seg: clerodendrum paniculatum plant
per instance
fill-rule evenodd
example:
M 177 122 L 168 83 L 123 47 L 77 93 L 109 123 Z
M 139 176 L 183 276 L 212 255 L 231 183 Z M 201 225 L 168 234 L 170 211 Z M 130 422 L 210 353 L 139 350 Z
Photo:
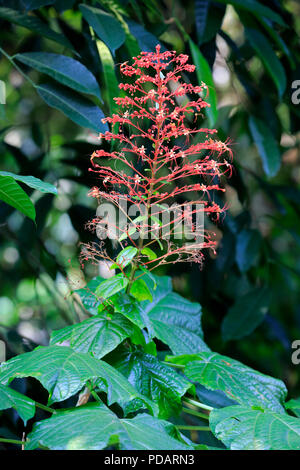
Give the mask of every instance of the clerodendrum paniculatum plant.
M 114 238 L 114 248 L 119 250 L 114 257 L 103 239 L 97 244 L 83 245 L 82 260 L 105 260 L 119 273 L 106 280 L 96 276 L 84 289 L 76 290 L 90 317 L 81 322 L 53 332 L 49 346 L 41 347 L 3 363 L 0 370 L 0 409 L 15 408 L 25 423 L 34 417 L 36 407 L 51 414 L 51 418 L 40 415 L 38 421 L 27 430 L 24 442 L 8 439 L 12 443 L 23 444 L 26 449 L 103 449 L 107 447 L 125 449 L 208 449 L 207 441 L 216 448 L 247 449 L 300 449 L 300 425 L 297 416 L 300 407 L 294 399 L 285 403 L 287 393 L 284 383 L 255 371 L 239 362 L 211 351 L 204 341 L 201 325 L 201 307 L 173 292 L 170 277 L 151 274 L 154 267 L 179 261 L 202 261 L 204 249 L 214 249 L 216 242 L 212 230 L 204 230 L 204 225 L 210 227 L 208 220 L 199 219 L 199 214 L 217 220 L 225 209 L 214 201 L 215 193 L 225 190 L 221 187 L 223 175 L 231 173 L 231 152 L 227 144 L 216 139 L 214 130 L 199 128 L 199 120 L 207 105 L 204 98 L 208 88 L 204 85 L 195 86 L 187 82 L 186 72 L 193 72 L 194 66 L 187 64 L 188 57 L 171 52 L 161 52 L 158 46 L 155 53 L 143 53 L 130 64 L 121 64 L 121 71 L 129 80 L 119 87 L 130 94 L 115 99 L 121 111 L 106 119 L 113 129 L 100 137 L 112 144 L 112 151 L 98 150 L 92 156 L 92 170 L 100 176 L 100 188 L 93 188 L 90 194 L 99 200 L 99 208 L 105 201 L 118 208 L 117 217 L 111 218 L 99 213 L 89 225 L 100 238 Z M 13 378 L 35 377 L 50 394 L 47 406 L 28 398 L 8 386 Z M 131 217 L 130 213 L 132 206 L 138 213 Z M 171 205 L 176 200 L 177 206 L 171 210 Z M 125 223 L 120 221 L 125 211 Z
M 104 189 L 93 188 L 90 194 L 99 200 L 114 203 L 120 215 L 124 215 L 124 208 L 132 204 L 139 215 L 133 219 L 128 213 L 125 225 L 116 227 L 117 220 L 104 220 L 108 235 L 118 229 L 120 244 L 124 239 L 137 250 L 129 250 L 134 259 L 131 280 L 137 267 L 141 264 L 151 270 L 158 265 L 170 262 L 189 261 L 202 262 L 202 249 L 215 247 L 214 234 L 204 230 L 204 224 L 199 223 L 202 215 L 213 216 L 217 221 L 224 210 L 213 200 L 212 193 L 225 190 L 219 185 L 221 176 L 231 173 L 231 151 L 227 143 L 212 138 L 216 130 L 199 127 L 199 118 L 209 104 L 201 97 L 209 92 L 206 85 L 194 86 L 183 81 L 182 74 L 195 71 L 195 66 L 188 64 L 188 56 L 169 51 L 161 52 L 158 45 L 155 52 L 143 53 L 133 60 L 133 64 L 123 63 L 120 68 L 122 74 L 134 83 L 121 83 L 119 88 L 127 92 L 129 96 L 114 98 L 120 109 L 119 113 L 105 119 L 117 132 L 107 132 L 101 136 L 105 141 L 119 142 L 118 149 L 112 151 L 98 150 L 92 155 L 93 171 L 98 174 L 103 183 Z M 100 247 L 89 245 L 83 252 L 83 258 L 109 259 L 107 252 Z M 101 225 L 101 219 L 97 217 L 90 225 L 91 229 Z M 150 247 L 159 243 L 160 251 L 155 255 Z M 189 243 L 176 243 L 176 239 L 182 240 L 182 235 L 190 239 Z M 121 261 L 115 263 L 123 271 Z M 171 204 L 178 199 L 177 205 Z

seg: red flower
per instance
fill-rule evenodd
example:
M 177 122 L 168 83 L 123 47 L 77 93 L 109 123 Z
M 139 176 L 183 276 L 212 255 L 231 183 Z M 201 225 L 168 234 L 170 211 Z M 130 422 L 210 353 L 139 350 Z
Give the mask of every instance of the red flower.
M 204 109 L 210 105 L 204 100 L 208 93 L 208 87 L 203 83 L 197 86 L 184 82 L 182 72 L 194 72 L 195 66 L 188 64 L 188 56 L 171 51 L 161 52 L 158 45 L 155 52 L 142 52 L 138 57 L 134 57 L 132 65 L 127 62 L 120 65 L 121 73 L 132 82 L 119 84 L 120 89 L 127 92 L 128 96 L 114 98 L 120 108 L 119 113 L 102 120 L 111 124 L 112 131 L 99 135 L 103 140 L 118 143 L 118 149 L 108 152 L 102 149 L 94 152 L 91 158 L 92 167 L 89 171 L 97 172 L 105 189 L 92 188 L 90 195 L 98 199 L 112 202 L 120 208 L 121 201 L 137 205 L 142 215 L 134 223 L 128 216 L 129 227 L 118 227 L 124 234 L 119 242 L 123 248 L 124 238 L 138 248 L 137 257 L 150 269 L 161 263 L 190 260 L 198 262 L 202 260 L 204 248 L 215 248 L 214 235 L 197 224 L 197 215 L 204 214 L 217 220 L 224 211 L 213 199 L 213 191 L 225 191 L 220 185 L 220 179 L 225 175 L 231 176 L 231 163 L 232 153 L 227 141 L 223 142 L 215 138 L 216 129 L 198 128 L 198 121 Z M 195 240 L 191 243 L 177 242 L 175 235 L 182 222 L 190 224 L 190 232 Z M 93 246 L 85 246 L 84 258 L 89 250 L 93 257 L 109 259 L 102 242 L 99 251 Z M 148 245 L 152 247 L 159 244 L 157 259 L 149 259 L 142 254 L 142 248 Z M 172 204 L 177 201 L 177 213 L 167 222 L 159 221 L 171 211 L 162 204 Z M 149 236 L 146 240 L 140 237 L 138 241 L 134 239 L 133 232 Z M 98 220 L 92 226 L 96 228 Z M 157 215 L 153 215 L 154 208 Z

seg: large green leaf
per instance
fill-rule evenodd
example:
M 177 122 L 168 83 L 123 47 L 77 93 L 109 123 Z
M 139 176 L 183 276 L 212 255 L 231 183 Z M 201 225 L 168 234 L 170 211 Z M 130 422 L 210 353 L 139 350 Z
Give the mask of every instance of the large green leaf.
M 112 15 L 100 9 L 85 5 L 81 4 L 79 8 L 84 18 L 94 30 L 98 37 L 109 47 L 113 54 L 115 53 L 115 50 L 119 48 L 125 41 L 125 33 L 123 28 L 120 22 Z
M 222 336 L 225 341 L 242 338 L 252 333 L 255 329 L 265 318 L 266 313 L 267 313 L 270 301 L 270 291 L 264 287 L 257 287 L 246 293 L 246 294 L 236 298 L 235 302 L 224 318 L 222 324 Z
M 111 297 L 115 294 L 125 289 L 128 284 L 129 280 L 121 273 L 120 273 L 104 281 L 97 287 L 96 292 L 95 292 L 97 296 L 102 298 L 103 299 L 107 299 Z
M 13 177 L 0 175 L 0 200 L 1 200 L 10 205 L 34 221 L 36 216 L 35 208 L 29 197 L 25 192 L 16 182 Z
M 92 94 L 101 99 L 101 96 L 99 87 L 95 77 L 85 66 L 78 61 L 70 57 L 54 53 L 38 52 L 31 52 L 27 53 L 17 54 L 13 57 L 21 62 L 35 69 L 52 77 L 60 83 L 80 92 Z
M 233 450 L 300 450 L 300 420 L 285 414 L 280 414 L 251 408 L 244 406 L 232 406 L 217 410 L 213 410 L 210 414 L 210 426 L 215 435 L 219 439 L 229 448 Z
M 34 416 L 35 412 L 35 402 L 18 392 L 6 386 L 0 384 L 0 410 L 4 410 L 10 408 L 14 408 L 18 413 L 25 423 Z
M 194 386 L 192 384 L 169 367 L 161 363 L 154 356 L 138 351 L 131 352 L 129 351 L 121 351 L 117 350 L 108 359 L 111 364 L 125 376 L 135 389 L 154 402 L 158 404 L 160 412 L 159 415 L 162 419 L 180 413 L 181 407 L 181 397 Z
M 36 86 L 36 88 L 39 94 L 48 105 L 61 111 L 74 122 L 80 126 L 92 129 L 97 132 L 104 132 L 108 129 L 107 125 L 102 123 L 102 119 L 104 115 L 100 108 L 95 105 L 90 101 L 83 97 L 75 94 L 63 86 L 51 84 L 50 83 Z
M 28 436 L 29 441 L 26 445 L 26 450 L 35 449 L 40 445 L 55 450 L 99 450 L 116 444 L 121 450 L 190 450 L 194 447 L 185 444 L 180 435 L 173 425 L 165 421 L 157 419 L 145 414 L 140 414 L 131 419 L 120 419 L 102 404 L 92 403 L 69 411 L 61 412 L 50 418 L 35 424 L 33 430 Z
M 202 81 L 207 85 L 208 89 L 209 96 L 205 100 L 209 103 L 210 107 L 205 108 L 205 112 L 208 118 L 210 127 L 213 127 L 216 122 L 218 116 L 217 103 L 217 98 L 215 88 L 211 71 L 209 66 L 206 60 L 202 54 L 198 46 L 190 39 L 189 44 L 194 65 L 196 66 L 196 72 L 198 80 L 199 86 Z
M 260 156 L 262 160 L 264 170 L 267 175 L 271 177 L 276 175 L 280 167 L 281 161 L 281 157 L 279 148 L 278 144 L 273 135 L 269 127 L 260 119 L 254 116 L 250 116 L 249 121 L 249 126 L 250 130 L 253 140 L 257 147 Z
M 14 180 L 19 181 L 26 184 L 26 185 L 43 193 L 46 193 L 57 194 L 57 188 L 51 184 L 46 182 L 44 182 L 38 178 L 31 176 L 25 176 L 19 175 L 9 172 L 4 171 L 0 171 L 0 176 L 9 176 L 13 178 Z
M 262 17 L 268 18 L 273 21 L 281 25 L 285 25 L 285 23 L 281 16 L 277 14 L 274 10 L 262 4 L 258 1 L 254 0 L 216 0 L 220 3 L 230 4 L 239 9 L 248 11 L 252 14 L 256 15 L 259 20 Z
M 115 313 L 110 317 L 103 315 L 99 315 L 79 323 L 53 332 L 51 336 L 51 344 L 56 344 L 68 341 L 71 348 L 79 352 L 90 353 L 96 358 L 100 358 L 112 351 L 125 339 L 136 334 L 137 329 L 133 323 L 126 319 L 123 315 Z
M 167 357 L 168 361 L 180 364 L 186 364 L 184 371 L 185 375 L 194 382 L 198 382 L 207 388 L 213 390 L 221 390 L 231 399 L 243 405 L 258 406 L 264 409 L 268 409 L 275 412 L 284 413 L 284 409 L 283 405 L 287 392 L 286 388 L 283 382 L 258 372 L 231 358 L 212 352 L 204 352 L 199 354 L 185 355 L 177 357 Z
M 153 276 L 158 287 L 154 288 L 151 278 L 143 277 L 152 295 L 153 301 L 146 301 L 134 303 L 133 299 L 123 295 L 114 300 L 115 309 L 137 324 L 140 328 L 146 326 L 151 336 L 156 337 L 169 346 L 174 354 L 185 354 L 209 350 L 203 339 L 203 333 L 201 327 L 201 307 L 198 303 L 193 303 L 185 299 L 176 293 L 172 292 L 171 278 L 164 276 Z
M 245 33 L 251 45 L 257 54 L 261 59 L 269 74 L 273 80 L 278 90 L 279 96 L 282 96 L 286 88 L 287 83 L 285 71 L 272 46 L 267 39 L 261 32 L 256 29 L 245 27 Z
M 99 388 L 107 393 L 108 404 L 117 403 L 121 405 L 126 413 L 138 408 L 151 407 L 150 401 L 137 393 L 125 378 L 121 374 L 108 364 L 92 357 L 88 354 L 79 353 L 67 347 L 57 346 L 40 347 L 29 353 L 22 354 L 0 365 L 0 383 L 6 384 L 15 378 L 29 377 L 35 377 L 48 390 L 50 398 L 49 402 L 53 403 L 65 400 L 79 392 L 88 381 L 93 381 Z
M 38 17 L 31 15 L 27 15 L 10 8 L 0 7 L 0 17 L 15 24 L 19 25 L 36 33 L 43 37 L 47 38 L 56 42 L 68 48 L 73 49 L 72 45 L 65 36 L 51 29 L 42 21 Z

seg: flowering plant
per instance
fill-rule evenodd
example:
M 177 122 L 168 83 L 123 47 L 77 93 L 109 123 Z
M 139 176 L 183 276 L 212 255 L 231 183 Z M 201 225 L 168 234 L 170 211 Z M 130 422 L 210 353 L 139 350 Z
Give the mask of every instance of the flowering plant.
M 104 144 L 113 142 L 110 151 L 103 148 L 92 155 L 92 171 L 99 175 L 101 187 L 91 189 L 91 195 L 119 210 L 114 215 L 100 203 L 97 217 L 88 224 L 102 240 L 99 244 L 84 245 L 82 259 L 107 260 L 122 272 L 105 280 L 98 276 L 84 288 L 77 291 L 89 317 L 77 323 L 53 332 L 49 345 L 15 357 L 0 365 L 0 409 L 15 408 L 25 423 L 34 416 L 36 408 L 53 416 L 36 422 L 31 431 L 22 441 L 0 438 L 0 442 L 20 444 L 27 449 L 102 449 L 113 446 L 122 449 L 179 450 L 208 449 L 203 433 L 211 433 L 228 448 L 256 448 L 277 449 L 300 448 L 300 432 L 299 419 L 288 414 L 284 408 L 298 408 L 296 400 L 285 403 L 287 391 L 283 382 L 264 375 L 235 360 L 211 351 L 203 339 L 200 305 L 189 301 L 172 291 L 171 278 L 153 275 L 150 271 L 160 264 L 187 260 L 201 262 L 204 249 L 215 249 L 216 241 L 212 232 L 204 229 L 203 216 L 218 221 L 225 208 L 214 202 L 215 193 L 225 189 L 221 186 L 223 176 L 231 174 L 231 151 L 227 143 L 215 139 L 216 131 L 199 127 L 198 121 L 206 107 L 207 86 L 194 86 L 186 81 L 185 72 L 193 72 L 194 66 L 187 63 L 188 57 L 171 52 L 161 52 L 158 45 L 155 53 L 143 53 L 133 60 L 133 64 L 123 63 L 120 71 L 130 80 L 119 87 L 130 94 L 115 99 L 121 111 L 104 120 L 112 125 L 112 131 L 101 135 Z M 29 376 L 36 378 L 50 394 L 47 405 L 32 400 L 8 386 L 11 380 Z M 107 235 L 122 246 L 116 257 L 110 256 L 103 240 Z M 180 431 L 190 431 L 192 440 Z M 176 425 L 165 420 L 176 417 Z M 267 433 L 272 426 L 277 431 Z
M 188 56 L 169 51 L 161 52 L 159 44 L 154 52 L 143 52 L 133 59 L 132 66 L 126 62 L 120 65 L 120 73 L 132 81 L 118 85 L 129 95 L 115 98 L 119 112 L 102 120 L 110 124 L 113 130 L 100 135 L 101 140 L 117 143 L 110 152 L 103 149 L 94 152 L 91 159 L 93 172 L 97 173 L 102 183 L 102 189 L 95 187 L 89 193 L 100 202 L 104 200 L 113 204 L 118 208 L 118 212 L 126 217 L 125 224 L 115 217 L 111 220 L 98 217 L 88 224 L 93 230 L 106 225 L 106 235 L 111 236 L 117 230 L 119 242 L 122 248 L 129 243 L 134 248 L 133 275 L 137 265 L 141 264 L 151 270 L 159 264 L 182 261 L 202 262 L 204 248 L 215 249 L 216 241 L 212 232 L 204 229 L 204 214 L 218 220 L 225 209 L 213 200 L 214 191 L 226 191 L 219 185 L 222 175 L 230 175 L 232 153 L 227 141 L 223 142 L 214 138 L 217 130 L 199 127 L 199 118 L 209 105 L 205 99 L 209 91 L 204 82 L 197 86 L 184 81 L 184 73 L 195 71 L 195 66 L 188 64 Z M 82 259 L 104 259 L 112 261 L 102 243 L 97 244 L 84 245 Z M 122 207 L 133 205 L 138 216 L 133 219 Z M 116 266 L 122 270 L 124 257 L 116 259 Z M 152 248 L 158 245 L 158 254 Z M 193 242 L 186 243 L 187 238 Z

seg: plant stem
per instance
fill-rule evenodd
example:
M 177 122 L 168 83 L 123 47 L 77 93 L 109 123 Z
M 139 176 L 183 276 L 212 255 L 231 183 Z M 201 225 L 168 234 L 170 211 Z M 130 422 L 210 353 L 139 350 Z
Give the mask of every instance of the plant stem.
M 0 444 L 1 442 L 4 443 L 8 443 L 20 445 L 24 445 L 24 441 L 10 439 L 2 438 L 0 436 Z
M 198 407 L 206 410 L 211 411 L 213 410 L 213 407 L 204 404 L 198 401 L 185 397 L 185 401 L 183 403 L 187 404 L 191 404 Z
M 57 411 L 45 405 L 41 404 L 37 402 L 35 402 L 36 407 L 40 408 L 41 409 L 50 413 L 55 414 L 56 412 Z
M 184 369 L 185 366 L 181 364 L 170 363 L 166 361 L 161 361 L 162 363 L 171 367 L 182 369 Z
M 183 407 L 182 410 L 183 412 L 191 415 L 197 417 L 208 420 L 209 418 L 209 416 L 203 413 L 198 412 L 188 408 Z
M 182 425 L 178 425 L 175 427 L 179 430 L 183 430 L 198 431 L 210 431 L 210 427 L 208 426 L 196 426 Z
M 102 403 L 101 399 L 100 398 L 97 393 L 93 390 L 92 389 L 91 394 L 95 400 L 96 401 L 100 403 Z

